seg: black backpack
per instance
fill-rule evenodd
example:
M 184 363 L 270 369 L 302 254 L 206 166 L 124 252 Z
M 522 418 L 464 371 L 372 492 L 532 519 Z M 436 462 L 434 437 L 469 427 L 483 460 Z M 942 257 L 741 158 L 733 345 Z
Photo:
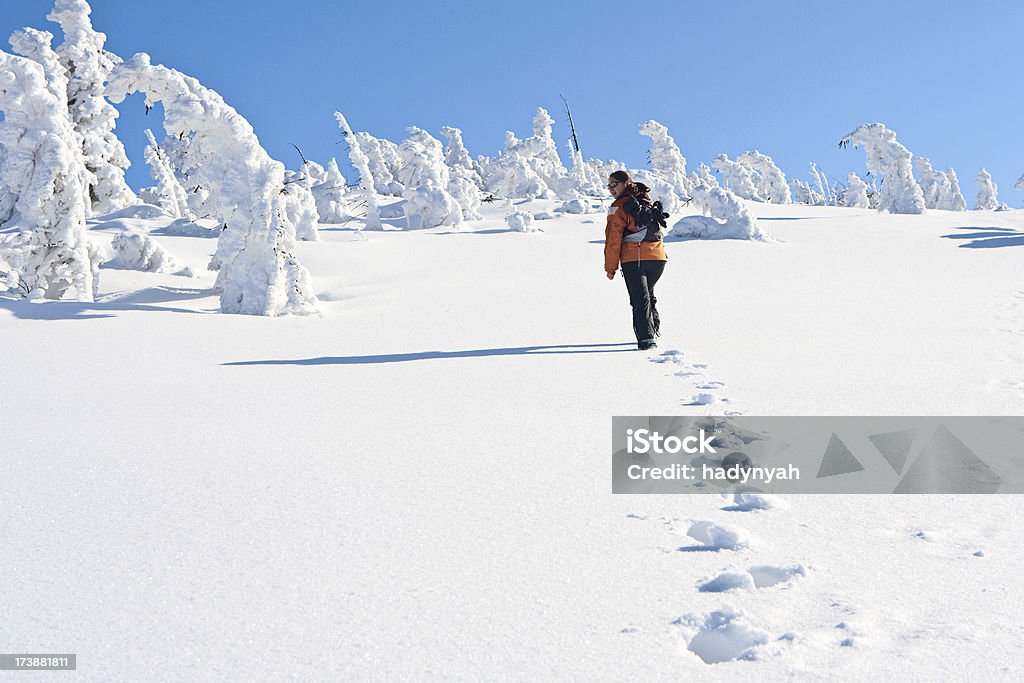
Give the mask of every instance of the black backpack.
M 664 212 L 661 201 L 652 202 L 648 199 L 644 198 L 631 197 L 624 205 L 624 209 L 633 217 L 638 231 L 646 230 L 646 234 L 641 241 L 646 242 L 662 241 L 661 228 L 667 228 L 666 220 L 671 214 Z M 624 232 L 624 238 L 629 234 Z

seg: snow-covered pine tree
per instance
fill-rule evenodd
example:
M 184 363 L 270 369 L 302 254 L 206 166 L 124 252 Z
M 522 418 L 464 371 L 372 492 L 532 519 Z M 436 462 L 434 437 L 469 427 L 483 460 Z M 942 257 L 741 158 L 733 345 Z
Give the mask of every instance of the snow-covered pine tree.
M 65 101 L 52 92 L 42 65 L 32 60 L 0 51 L 0 144 L 6 152 L 0 170 L 0 183 L 15 199 L 10 209 L 23 231 L 9 241 L 5 259 L 10 267 L 5 284 L 9 288 L 17 288 L 29 298 L 61 299 L 69 289 L 79 301 L 93 301 L 98 283 L 99 256 L 89 245 L 85 227 L 86 195 L 85 166 Z
M 760 202 L 765 201 L 758 192 L 753 176 L 748 168 L 732 160 L 725 154 L 721 154 L 712 161 L 712 165 L 720 174 L 722 179 L 721 184 L 730 188 L 732 192 L 742 198 Z
M 333 156 L 320 182 L 314 185 L 312 190 L 316 203 L 316 207 L 321 222 L 328 223 L 339 223 L 345 220 L 347 204 L 345 200 L 346 186 L 346 181 L 339 168 L 336 160 Z
M 691 197 L 692 183 L 686 172 L 686 160 L 672 136 L 668 132 L 668 128 L 655 120 L 649 120 L 640 124 L 639 131 L 641 135 L 650 138 L 651 142 L 648 155 L 652 171 L 663 177 L 674 190 L 674 196 L 662 198 L 665 209 L 671 214 L 678 209 L 682 203 Z
M 557 153 L 557 147 L 552 135 L 552 128 L 554 121 L 543 107 L 537 107 L 532 123 L 533 135 L 521 141 L 519 145 L 521 155 L 525 158 L 532 168 L 556 194 L 570 189 L 566 183 L 568 172 Z
M 448 191 L 451 175 L 450 169 L 445 162 L 442 144 L 423 129 L 413 126 L 408 128 L 409 136 L 398 147 L 403 162 L 398 178 L 405 189 L 405 210 L 409 227 L 435 227 L 441 225 L 459 225 L 463 219 L 462 207 Z
M 366 209 L 365 228 L 369 230 L 382 230 L 376 199 L 376 194 L 373 174 L 370 167 L 370 160 L 364 152 L 360 143 L 344 116 L 337 110 L 334 115 L 349 146 L 350 161 L 360 176 L 359 186 L 362 191 Z
M 736 163 L 747 168 L 753 177 L 757 193 L 765 201 L 776 204 L 789 204 L 791 200 L 790 190 L 785 176 L 775 163 L 771 157 L 754 150 L 745 152 L 737 157 Z
M 994 210 L 999 207 L 998 194 L 998 187 L 987 170 L 982 167 L 975 181 L 978 189 L 974 210 Z
M 498 158 L 486 164 L 484 183 L 485 190 L 499 197 L 534 198 L 553 198 L 555 194 L 540 175 L 534 169 L 525 155 L 525 148 L 512 131 L 506 131 L 505 149 L 500 153 Z
M 944 172 L 947 182 L 943 187 L 948 187 L 947 193 L 943 195 L 940 200 L 938 208 L 951 211 L 962 211 L 966 210 L 966 201 L 960 189 L 958 177 L 954 169 L 951 167 Z
M 286 171 L 284 184 L 285 196 L 285 208 L 288 219 L 295 227 L 297 239 L 303 241 L 319 241 L 318 225 L 320 220 L 315 198 L 312 192 L 313 180 L 309 162 L 304 161 L 302 168 L 298 172 Z
M 130 165 L 121 142 L 113 132 L 118 114 L 116 110 L 104 96 L 104 86 L 113 67 L 121 60 L 104 49 L 106 34 L 95 31 L 90 20 L 91 8 L 86 0 L 56 0 L 48 19 L 60 25 L 65 39 L 55 51 L 66 71 L 68 80 L 66 101 L 74 127 L 80 136 L 86 166 L 92 175 L 87 191 L 93 213 L 100 214 L 116 210 L 135 203 L 137 199 L 125 181 L 124 172 Z
M 360 148 L 367 158 L 368 167 L 372 176 L 375 190 L 378 194 L 402 197 L 405 189 L 397 178 L 402 165 L 402 161 L 397 145 L 389 140 L 376 137 L 365 131 L 360 131 L 353 134 L 358 143 Z
M 849 172 L 847 181 L 848 185 L 844 197 L 843 205 L 847 207 L 856 208 L 869 208 L 869 189 L 867 184 L 853 172 Z
M 148 144 L 144 151 L 144 157 L 150 168 L 151 177 L 157 182 L 156 193 L 159 205 L 167 214 L 175 218 L 185 218 L 191 221 L 195 218 L 188 205 L 187 194 L 179 182 L 151 130 L 145 129 Z
M 895 133 L 880 123 L 862 125 L 839 141 L 842 147 L 852 143 L 854 147 L 863 147 L 865 151 L 867 169 L 873 177 L 882 177 L 882 185 L 878 192 L 878 210 L 892 213 L 915 214 L 924 213 L 926 209 L 924 197 L 920 187 L 914 179 L 912 165 L 913 154 L 897 141 Z
M 482 181 L 478 164 L 474 162 L 464 144 L 460 129 L 446 126 L 441 128 L 441 134 L 449 141 L 444 160 L 450 171 L 450 178 L 447 191 L 461 207 L 464 220 L 477 220 L 482 219 L 479 209 L 481 202 L 480 196 Z
M 193 131 L 191 156 L 198 161 L 195 180 L 210 190 L 209 202 L 223 226 L 211 266 L 219 271 L 216 286 L 221 292 L 221 311 L 229 313 L 268 315 L 315 312 L 317 301 L 309 274 L 295 255 L 295 226 L 287 219 L 284 194 L 284 165 L 270 157 L 260 144 L 249 122 L 225 102 L 221 96 L 195 79 L 168 67 L 152 65 L 148 55 L 139 52 L 129 61 L 117 65 L 109 76 L 108 95 L 117 103 L 133 92 L 144 92 L 149 106 L 161 101 L 164 106 L 164 126 L 167 136 L 174 137 Z
M 444 156 L 444 161 L 449 168 L 452 176 L 465 178 L 479 188 L 483 184 L 478 163 L 473 160 L 464 143 L 461 129 L 444 125 L 440 130 L 440 134 L 449 141 Z

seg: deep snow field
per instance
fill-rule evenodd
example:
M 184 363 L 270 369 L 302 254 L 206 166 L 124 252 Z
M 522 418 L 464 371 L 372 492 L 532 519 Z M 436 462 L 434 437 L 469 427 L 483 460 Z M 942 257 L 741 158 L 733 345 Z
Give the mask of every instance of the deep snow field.
M 104 244 L 123 227 L 145 228 L 196 277 L 103 269 L 98 303 L 0 301 L 2 420 L 0 569 L 5 603 L 0 632 L 5 651 L 78 653 L 78 677 L 95 681 L 460 679 L 665 680 L 1020 680 L 1024 675 L 1021 500 L 1012 496 L 788 496 L 767 510 L 738 511 L 722 496 L 614 496 L 610 493 L 611 415 L 1012 415 L 1024 413 L 1024 211 L 929 212 L 918 216 L 878 214 L 873 210 L 747 203 L 774 241 L 673 241 L 658 293 L 663 335 L 658 351 L 635 351 L 625 287 L 602 269 L 603 212 L 538 221 L 543 233 L 508 233 L 501 205 L 484 205 L 485 220 L 452 229 L 358 233 L 353 226 L 321 226 L 321 242 L 298 244 L 322 302 L 319 316 L 270 318 L 221 314 L 206 265 L 216 240 L 160 234 L 169 218 L 90 220 L 90 238 Z M 721 526 L 728 541 L 703 550 L 686 532 L 702 519 Z M 556 202 L 532 201 L 516 208 L 552 212 Z M 25 678 L 64 681 L 54 672 Z

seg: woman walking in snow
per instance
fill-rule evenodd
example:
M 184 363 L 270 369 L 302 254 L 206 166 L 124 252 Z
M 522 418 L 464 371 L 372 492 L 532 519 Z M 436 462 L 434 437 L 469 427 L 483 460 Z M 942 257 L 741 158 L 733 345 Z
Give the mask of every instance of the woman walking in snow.
M 642 220 L 639 229 L 637 219 L 643 214 L 649 217 L 651 204 L 647 185 L 634 182 L 626 171 L 620 170 L 610 174 L 607 188 L 614 200 L 607 216 L 604 257 L 607 279 L 612 280 L 620 265 L 629 296 L 633 314 L 633 326 L 639 350 L 656 348 L 655 337 L 659 336 L 660 319 L 656 306 L 654 287 L 663 272 L 667 259 L 659 223 Z

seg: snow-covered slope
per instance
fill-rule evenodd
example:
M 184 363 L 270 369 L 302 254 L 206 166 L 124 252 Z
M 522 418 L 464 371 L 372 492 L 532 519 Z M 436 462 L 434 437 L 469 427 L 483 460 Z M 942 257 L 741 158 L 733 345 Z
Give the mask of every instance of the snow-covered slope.
M 90 240 L 105 245 L 120 228 L 140 228 L 197 277 L 104 268 L 96 303 L 0 301 L 3 450 L 0 459 L 0 565 L 9 606 L 0 631 L 7 652 L 76 652 L 79 674 L 90 680 L 232 680 L 527 679 L 861 680 L 881 677 L 1020 679 L 1022 670 L 1019 500 L 1008 496 L 792 496 L 763 511 L 714 496 L 612 496 L 609 468 L 611 415 L 707 414 L 1020 414 L 1024 408 L 1024 284 L 1019 277 L 1024 211 L 881 215 L 866 209 L 748 204 L 774 241 L 685 241 L 668 243 L 669 265 L 657 288 L 663 335 L 657 352 L 635 351 L 624 285 L 604 277 L 601 257 L 604 217 L 600 212 L 535 221 L 541 232 L 509 232 L 503 220 L 507 208 L 484 205 L 484 222 L 418 231 L 357 233 L 351 226 L 320 226 L 321 242 L 296 244 L 321 302 L 321 316 L 270 318 L 220 314 L 206 266 L 217 240 L 163 234 L 164 218 L 91 221 Z M 536 199 L 516 208 L 552 212 L 557 202 Z

